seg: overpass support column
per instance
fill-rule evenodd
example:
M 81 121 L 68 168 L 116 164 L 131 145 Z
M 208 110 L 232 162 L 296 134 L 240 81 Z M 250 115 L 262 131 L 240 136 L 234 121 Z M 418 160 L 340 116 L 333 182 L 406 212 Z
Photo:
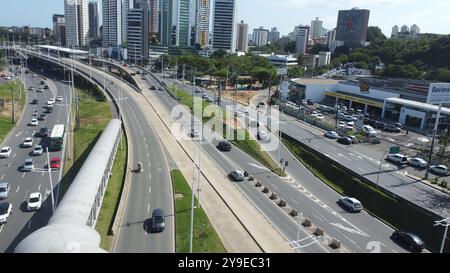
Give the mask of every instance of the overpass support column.
M 351 99 L 349 102 L 349 109 L 353 107 L 352 106 L 353 101 Z
M 368 110 L 368 106 L 366 103 L 364 110 L 364 114 L 366 114 Z

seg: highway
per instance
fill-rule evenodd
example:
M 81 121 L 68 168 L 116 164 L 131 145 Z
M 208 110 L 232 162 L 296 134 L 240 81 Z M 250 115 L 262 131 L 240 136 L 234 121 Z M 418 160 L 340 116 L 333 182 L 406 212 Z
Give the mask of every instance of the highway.
M 0 252 L 12 252 L 18 243 L 29 234 L 38 229 L 45 226 L 52 213 L 50 194 L 52 190 L 47 167 L 48 163 L 46 154 L 38 156 L 30 156 L 30 152 L 34 149 L 34 145 L 40 144 L 45 147 L 49 144 L 45 139 L 34 137 L 41 127 L 48 127 L 50 132 L 55 124 L 67 124 L 71 106 L 71 94 L 67 84 L 49 79 L 45 81 L 49 88 L 43 92 L 28 91 L 29 86 L 38 89 L 43 86 L 39 84 L 42 79 L 39 74 L 35 79 L 29 74 L 25 74 L 25 84 L 28 94 L 22 116 L 12 131 L 2 144 L 2 146 L 9 146 L 13 149 L 10 158 L 0 160 L 0 181 L 9 183 L 11 187 L 10 195 L 7 199 L 0 202 L 10 202 L 14 209 L 6 224 L 0 226 Z M 50 97 L 63 96 L 63 101 L 54 103 L 53 112 L 47 115 L 46 121 L 39 121 L 39 125 L 34 127 L 29 126 L 35 108 L 38 116 L 45 111 L 43 107 Z M 32 192 L 40 192 L 43 197 L 43 203 L 40 211 L 32 212 L 26 212 L 26 201 Z M 62 176 L 63 164 L 59 170 L 53 170 L 51 173 L 56 201 L 59 197 L 59 182 Z M 28 157 L 33 159 L 35 170 L 27 173 L 21 171 L 24 162 Z M 25 137 L 33 137 L 33 148 L 20 148 Z M 62 158 L 64 151 L 50 153 L 50 158 L 55 157 Z M 31 100 L 36 98 L 40 101 L 37 105 L 30 105 Z
M 107 88 L 119 103 L 123 120 L 129 130 L 126 135 L 130 138 L 131 145 L 128 149 L 132 164 L 131 169 L 131 185 L 126 203 L 125 213 L 117 237 L 116 243 L 113 247 L 113 252 L 120 253 L 175 253 L 175 239 L 173 193 L 168 165 L 164 150 L 151 126 L 147 122 L 144 114 L 132 97 L 127 95 L 131 92 L 136 92 L 123 82 L 97 69 L 92 69 L 92 77 L 96 79 L 101 83 L 105 83 Z M 162 208 L 166 215 L 166 229 L 161 233 L 151 233 L 149 226 L 152 211 L 157 208 Z M 89 75 L 89 67 L 78 62 L 74 62 L 77 69 L 83 70 Z M 143 173 L 133 172 L 137 167 L 137 162 L 143 162 Z
M 234 146 L 231 152 L 223 153 L 219 152 L 216 146 L 222 137 L 216 134 L 216 140 L 211 143 L 205 142 L 201 143 L 202 150 L 227 173 L 236 169 L 247 170 L 254 174 L 256 178 L 288 202 L 289 206 L 298 209 L 306 217 L 325 230 L 326 234 L 340 240 L 343 245 L 351 251 L 358 252 L 368 252 L 373 251 L 372 245 L 378 245 L 380 252 L 390 253 L 395 252 L 406 252 L 403 248 L 392 242 L 389 238 L 393 230 L 365 212 L 358 214 L 348 213 L 335 203 L 340 196 L 313 175 L 302 165 L 292 160 L 291 169 L 296 171 L 289 174 L 295 179 L 284 179 L 272 174 L 258 162 Z M 321 239 L 314 236 L 312 236 L 301 230 L 299 235 L 298 223 L 288 216 L 275 204 L 248 182 L 234 183 L 248 198 L 272 223 L 291 244 L 293 248 L 300 252 L 310 252 L 314 253 L 331 251 L 331 248 L 325 248 L 317 242 Z M 177 103 L 167 92 L 152 91 L 148 88 L 143 91 L 149 92 L 160 100 L 170 112 Z M 150 76 L 146 76 L 149 88 L 151 85 L 160 86 Z M 194 127 L 201 131 L 201 122 L 196 119 Z M 289 152 L 284 149 L 283 154 Z M 189 132 L 190 128 L 185 131 Z

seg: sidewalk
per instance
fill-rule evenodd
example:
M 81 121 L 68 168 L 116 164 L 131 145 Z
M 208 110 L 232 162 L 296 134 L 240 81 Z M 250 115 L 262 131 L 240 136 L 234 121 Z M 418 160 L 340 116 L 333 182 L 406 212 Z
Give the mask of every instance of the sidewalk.
M 201 160 L 202 164 L 201 189 L 201 204 L 222 241 L 227 251 L 231 253 L 255 252 L 293 252 L 281 235 L 259 212 L 228 179 L 226 174 L 208 156 L 203 154 Z M 144 95 L 134 93 L 129 95 L 133 97 L 146 115 L 149 122 L 157 133 L 161 141 L 190 184 L 192 184 L 193 176 L 193 161 L 192 157 L 197 149 L 196 144 L 191 141 L 177 141 L 168 128 L 175 122 L 157 98 L 147 91 L 143 82 L 136 78 L 139 85 L 143 87 Z

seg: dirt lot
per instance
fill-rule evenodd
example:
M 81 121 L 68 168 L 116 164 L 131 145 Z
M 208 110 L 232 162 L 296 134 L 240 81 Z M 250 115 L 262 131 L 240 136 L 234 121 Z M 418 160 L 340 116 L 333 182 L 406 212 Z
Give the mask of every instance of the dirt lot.
M 235 92 L 232 91 L 222 92 L 222 96 L 228 99 L 235 100 L 236 100 L 240 103 L 245 105 L 249 105 L 250 99 L 257 94 L 258 94 L 258 91 L 239 91 L 235 93 Z

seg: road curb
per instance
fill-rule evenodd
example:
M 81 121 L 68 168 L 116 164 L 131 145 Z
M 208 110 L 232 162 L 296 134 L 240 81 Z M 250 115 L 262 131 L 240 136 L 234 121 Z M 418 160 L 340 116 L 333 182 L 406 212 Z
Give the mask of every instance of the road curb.
M 418 177 L 414 175 L 408 174 L 406 174 L 406 176 L 428 186 L 433 188 L 446 194 L 449 194 L 450 196 L 450 191 L 438 186 L 431 183 L 430 181 L 423 178 Z

